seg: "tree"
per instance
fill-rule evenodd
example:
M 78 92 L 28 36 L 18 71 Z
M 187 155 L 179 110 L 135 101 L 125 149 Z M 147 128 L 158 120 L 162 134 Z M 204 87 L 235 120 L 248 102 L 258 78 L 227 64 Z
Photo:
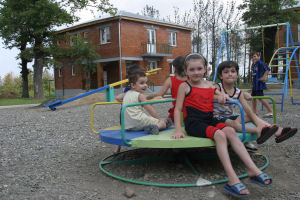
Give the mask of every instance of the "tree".
M 194 31 L 192 42 L 194 48 L 195 45 L 195 52 L 201 53 L 202 43 L 202 33 L 206 31 L 204 24 L 204 17 L 209 14 L 208 13 L 207 11 L 209 6 L 209 1 L 206 2 L 206 3 L 200 0 L 195 0 L 193 3 L 194 7 L 193 8 L 194 14 L 195 32 Z
M 45 62 L 51 55 L 52 51 L 50 47 L 53 40 L 56 37 L 55 32 L 55 27 L 72 23 L 79 19 L 73 14 L 78 10 L 89 7 L 96 7 L 102 11 L 111 13 L 111 14 L 115 13 L 116 9 L 112 7 L 108 0 L 61 0 L 57 1 L 53 0 L 4 0 L 0 2 L 0 13 L 1 25 L 7 27 L 8 32 L 5 34 L 1 33 L 1 37 L 3 37 L 10 43 L 18 42 L 19 45 L 21 42 L 19 38 L 25 38 L 22 50 L 27 48 L 27 44 L 30 43 L 31 47 L 32 55 L 34 59 L 33 71 L 34 87 L 34 98 L 44 98 L 42 75 Z M 19 6 L 15 6 L 21 2 L 23 3 Z M 67 11 L 68 8 L 71 11 Z M 25 54 L 21 54 L 22 57 Z M 7 15 L 2 14 L 3 12 Z M 21 44 L 20 47 L 21 51 Z
M 155 6 L 151 6 L 147 4 L 146 5 L 143 9 L 142 11 L 142 15 L 150 17 L 157 19 L 159 19 L 160 15 L 159 10 L 155 8 L 153 7 Z
M 9 0 L 11 1 L 4 1 L 0 2 L 0 37 L 2 37 L 4 41 L 5 46 L 10 49 L 14 47 L 20 50 L 19 58 L 21 59 L 21 63 L 22 87 L 22 98 L 29 98 L 28 83 L 28 74 L 29 72 L 27 67 L 27 63 L 31 61 L 31 57 L 28 57 L 25 52 L 27 45 L 31 42 L 30 35 L 30 29 L 26 26 L 26 22 L 24 17 L 24 11 L 28 10 L 28 5 L 26 1 L 15 1 Z
M 298 3 L 294 0 L 248 0 L 239 6 L 239 9 L 245 11 L 242 15 L 242 19 L 249 27 L 254 26 L 272 24 L 280 23 L 288 21 L 293 22 L 298 21 L 299 23 L 300 18 L 299 14 L 295 12 L 289 12 L 285 9 L 292 7 Z M 251 50 L 262 51 L 262 32 L 264 35 L 264 42 L 265 40 L 264 47 L 265 51 L 263 56 L 265 57 L 265 61 L 269 62 L 273 54 L 273 51 L 275 47 L 275 38 L 277 29 L 275 26 L 270 28 L 265 28 L 263 33 L 262 29 L 258 31 L 252 31 L 252 34 L 250 34 L 250 42 Z
M 74 65 L 80 67 L 79 71 L 84 73 L 85 81 L 85 89 L 88 90 L 91 88 L 91 73 L 96 71 L 97 64 L 93 61 L 99 58 L 98 54 L 95 50 L 94 45 L 91 43 L 87 43 L 81 38 L 77 38 L 75 43 L 71 46 L 69 50 L 67 50 L 67 59 L 68 57 L 72 61 Z
M 220 28 L 221 28 L 219 21 L 220 20 L 223 9 L 223 5 L 221 5 L 219 1 L 215 0 L 212 0 L 211 5 L 208 12 L 210 13 L 209 19 L 208 20 L 210 23 L 208 27 L 210 29 L 211 37 L 211 58 L 212 70 L 212 74 L 216 73 L 215 72 L 216 63 L 217 59 L 217 53 L 218 47 L 220 43 L 219 34 L 221 32 Z

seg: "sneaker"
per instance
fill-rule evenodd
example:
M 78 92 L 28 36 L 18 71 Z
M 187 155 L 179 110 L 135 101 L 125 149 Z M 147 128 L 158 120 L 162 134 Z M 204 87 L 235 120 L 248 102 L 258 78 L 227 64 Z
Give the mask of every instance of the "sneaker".
M 144 132 L 150 134 L 154 135 L 158 135 L 159 134 L 159 130 L 158 126 L 154 125 L 149 125 L 144 128 Z
M 254 144 L 250 142 L 248 142 L 244 143 L 244 144 L 246 148 L 247 149 L 253 151 L 257 151 L 258 149 Z

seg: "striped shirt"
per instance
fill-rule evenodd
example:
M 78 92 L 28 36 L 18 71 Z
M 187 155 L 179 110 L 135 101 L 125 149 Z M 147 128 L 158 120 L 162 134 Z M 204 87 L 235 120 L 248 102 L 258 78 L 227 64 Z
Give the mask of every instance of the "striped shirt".
M 235 105 L 237 104 L 224 104 L 214 103 L 214 116 L 218 117 L 221 116 L 227 116 L 227 117 L 232 116 L 236 116 L 239 114 L 235 112 Z M 238 101 L 241 94 L 241 90 L 237 88 L 234 87 L 234 92 L 232 96 L 229 97 L 232 98 L 233 101 Z M 226 90 L 223 87 L 222 83 L 218 83 L 221 92 L 222 90 L 227 94 Z

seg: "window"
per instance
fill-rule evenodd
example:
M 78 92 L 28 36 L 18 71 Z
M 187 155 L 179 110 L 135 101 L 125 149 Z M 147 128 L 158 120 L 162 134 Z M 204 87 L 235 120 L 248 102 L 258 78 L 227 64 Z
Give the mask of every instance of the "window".
M 84 32 L 83 35 L 84 43 L 88 43 L 88 32 Z
M 154 29 L 147 29 L 147 53 L 156 53 L 156 34 Z
M 72 73 L 72 76 L 75 76 L 75 67 L 73 63 L 71 66 L 72 71 L 71 69 Z
M 151 70 L 153 70 L 157 68 L 157 61 L 148 61 L 148 71 Z
M 110 42 L 110 27 L 102 27 L 104 28 L 100 28 L 100 38 L 101 44 L 111 43 Z
M 176 39 L 176 32 L 169 32 L 169 45 L 172 46 L 177 46 Z
M 58 70 L 58 76 L 61 77 L 62 77 L 62 70 L 61 66 Z

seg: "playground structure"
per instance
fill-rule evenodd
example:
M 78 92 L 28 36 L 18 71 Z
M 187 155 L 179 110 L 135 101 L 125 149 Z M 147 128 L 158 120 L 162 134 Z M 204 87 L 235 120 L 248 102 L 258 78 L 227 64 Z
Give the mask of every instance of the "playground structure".
M 276 24 L 264 25 L 254 27 L 250 27 L 242 29 L 228 30 L 224 30 L 222 33 L 221 43 L 219 51 L 218 56 L 215 73 L 213 80 L 214 83 L 216 80 L 216 74 L 217 70 L 223 50 L 223 44 L 225 41 L 227 56 L 227 60 L 231 60 L 229 51 L 229 47 L 227 34 L 236 32 L 241 31 L 245 31 L 249 30 L 262 29 L 262 40 L 263 52 L 264 50 L 264 28 L 273 27 L 277 27 L 277 42 L 278 46 L 273 55 L 268 65 L 270 67 L 271 71 L 268 76 L 268 81 L 265 83 L 270 86 L 273 85 L 278 85 L 282 87 L 282 91 L 278 93 L 264 93 L 267 95 L 281 95 L 281 101 L 275 103 L 281 105 L 281 112 L 283 112 L 284 100 L 287 96 L 288 92 L 288 89 L 290 89 L 290 95 L 292 104 L 300 104 L 300 98 L 298 99 L 294 96 L 293 89 L 295 89 L 295 86 L 299 87 L 300 83 L 300 77 L 299 66 L 297 58 L 297 51 L 299 55 L 300 50 L 300 46 L 295 46 L 293 39 L 289 21 L 285 23 L 280 23 Z M 278 31 L 280 26 L 286 26 L 286 47 L 279 47 L 279 38 Z
M 210 185 L 227 182 L 227 178 L 216 180 L 208 180 L 200 176 L 197 170 L 193 165 L 191 161 L 191 156 L 186 154 L 185 149 L 200 148 L 214 147 L 216 143 L 212 140 L 207 138 L 200 138 L 189 136 L 187 136 L 178 140 L 170 138 L 175 132 L 174 127 L 170 127 L 166 130 L 160 131 L 159 135 L 149 135 L 142 131 L 126 131 L 124 127 L 124 113 L 127 107 L 149 104 L 165 103 L 174 101 L 174 99 L 164 99 L 160 100 L 155 100 L 139 103 L 124 105 L 121 110 L 121 126 L 110 127 L 99 131 L 94 130 L 94 111 L 96 106 L 108 106 L 114 104 L 120 104 L 120 102 L 104 102 L 96 103 L 92 106 L 91 113 L 91 129 L 93 133 L 99 135 L 99 139 L 103 142 L 111 144 L 136 148 L 135 150 L 125 151 L 117 154 L 113 154 L 100 161 L 99 166 L 101 171 L 110 176 L 119 180 L 138 184 L 165 187 L 189 187 Z M 146 164 L 167 161 L 177 161 L 179 152 L 182 159 L 186 166 L 198 177 L 196 183 L 164 183 L 134 180 L 134 179 L 122 177 L 117 175 L 110 171 L 109 167 L 118 165 L 122 166 L 123 165 Z M 161 155 L 157 156 L 153 155 L 145 158 L 127 159 L 124 158 L 126 153 L 139 150 L 144 148 L 157 149 L 173 149 L 172 153 L 165 155 Z M 247 142 L 254 141 L 258 138 L 256 136 L 245 132 L 244 113 L 242 105 L 238 102 L 232 101 L 227 101 L 228 104 L 235 104 L 239 107 L 241 115 L 243 132 L 237 133 L 242 142 Z M 208 157 L 212 158 L 212 156 L 204 155 L 197 155 L 192 158 L 198 160 L 208 159 Z M 260 167 L 261 171 L 269 165 L 269 161 L 267 157 L 262 155 L 262 156 L 265 161 L 264 165 Z M 276 111 L 275 102 L 271 97 L 267 97 L 272 100 L 275 112 L 274 119 L 274 123 L 276 123 Z M 123 155 L 123 160 L 114 160 L 119 155 Z M 239 178 L 247 177 L 247 174 L 240 174 Z M 217 159 L 217 156 L 214 154 L 213 158 Z M 251 122 L 248 126 L 254 126 Z
M 76 96 L 74 97 L 69 98 L 65 100 L 57 100 L 48 104 L 43 105 L 43 107 L 48 107 L 52 110 L 55 111 L 57 107 L 62 105 L 73 101 L 90 95 L 95 93 L 100 92 L 105 90 L 106 100 L 106 102 L 113 102 L 114 100 L 114 87 L 128 82 L 128 79 L 125 79 L 120 81 L 104 86 L 99 88 Z M 156 69 L 148 71 L 146 73 L 147 77 L 149 75 L 153 75 L 157 74 L 158 71 L 162 69 L 160 68 L 156 68 Z

